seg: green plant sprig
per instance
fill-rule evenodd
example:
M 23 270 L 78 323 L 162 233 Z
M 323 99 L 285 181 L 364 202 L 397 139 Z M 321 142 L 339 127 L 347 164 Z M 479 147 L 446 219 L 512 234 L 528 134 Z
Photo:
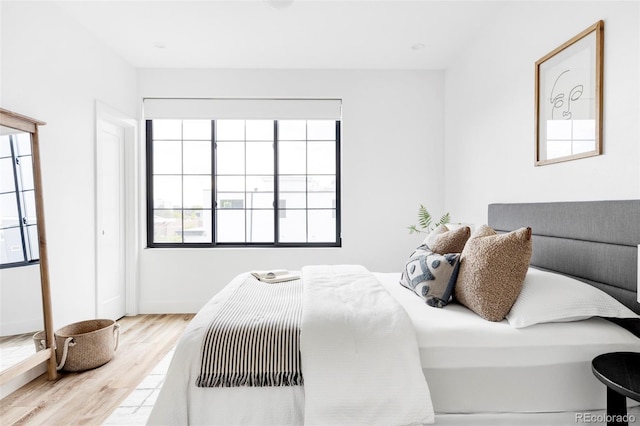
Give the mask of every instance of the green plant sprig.
M 434 224 L 433 228 L 431 227 L 433 219 L 431 215 L 425 207 L 425 206 L 421 204 L 418 210 L 418 223 L 421 229 L 419 229 L 417 225 L 412 225 L 407 228 L 410 234 L 417 233 L 426 233 L 431 232 L 432 229 L 440 225 L 443 225 L 450 222 L 450 213 L 446 213 L 442 216 L 438 222 Z

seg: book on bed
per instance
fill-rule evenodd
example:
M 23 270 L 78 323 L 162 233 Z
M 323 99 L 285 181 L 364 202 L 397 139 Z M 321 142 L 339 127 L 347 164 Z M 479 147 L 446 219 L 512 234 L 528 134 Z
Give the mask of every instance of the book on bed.
M 265 271 L 251 271 L 251 275 L 260 281 L 270 283 L 276 283 L 295 280 L 299 279 L 301 277 L 298 275 L 282 269 L 277 270 Z

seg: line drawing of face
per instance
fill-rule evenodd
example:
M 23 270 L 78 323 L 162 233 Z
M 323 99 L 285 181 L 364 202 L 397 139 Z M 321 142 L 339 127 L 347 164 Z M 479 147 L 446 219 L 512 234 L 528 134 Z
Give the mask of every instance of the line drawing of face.
M 580 99 L 584 91 L 584 87 L 582 84 L 578 84 L 567 90 L 571 86 L 570 75 L 571 70 L 567 69 L 561 73 L 556 79 L 553 85 L 549 101 L 552 105 L 551 116 L 551 120 L 555 119 L 556 109 L 561 115 L 562 119 L 568 120 L 572 118 L 572 113 L 571 111 L 572 103 Z

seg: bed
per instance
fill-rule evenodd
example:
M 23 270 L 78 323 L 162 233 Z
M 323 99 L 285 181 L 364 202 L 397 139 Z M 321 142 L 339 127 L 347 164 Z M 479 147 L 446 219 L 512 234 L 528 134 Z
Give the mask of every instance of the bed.
M 602 413 L 606 406 L 606 388 L 592 376 L 590 362 L 598 354 L 616 351 L 640 351 L 640 320 L 636 317 L 612 320 L 597 317 L 565 322 L 548 322 L 515 329 L 507 320 L 495 322 L 486 321 L 462 305 L 451 303 L 441 309 L 427 307 L 422 300 L 398 284 L 400 273 L 375 273 L 371 275 L 384 294 L 400 306 L 397 322 L 402 330 L 412 329 L 406 340 L 366 344 L 351 349 L 376 353 L 360 373 L 349 361 L 350 353 L 336 355 L 337 348 L 324 338 L 336 334 L 317 331 L 319 342 L 312 343 L 310 328 L 304 328 L 301 337 L 304 385 L 264 386 L 199 387 L 195 384 L 202 371 L 201 357 L 204 337 L 211 318 L 219 314 L 249 278 L 245 272 L 237 277 L 196 315 L 178 344 L 164 384 L 148 424 L 197 424 L 226 425 L 369 424 L 366 412 L 381 425 L 396 422 L 383 417 L 400 406 L 417 406 L 396 424 L 420 424 L 435 420 L 435 424 L 546 424 L 575 424 L 577 413 Z M 637 291 L 640 230 L 640 200 L 617 201 L 495 204 L 489 206 L 488 225 L 500 233 L 508 233 L 524 226 L 533 229 L 531 264 L 525 280 L 551 282 L 558 286 L 559 300 L 569 299 L 576 279 L 611 296 L 636 314 L 640 313 Z M 366 369 L 384 377 L 383 383 L 400 399 L 382 410 L 374 404 L 349 408 L 349 398 L 356 393 L 355 402 L 375 398 L 377 391 L 366 394 L 374 384 L 352 390 L 350 381 L 366 381 Z M 329 361 L 339 372 L 340 379 L 318 393 L 317 381 L 328 374 L 319 374 L 310 369 L 317 358 L 337 357 L 345 362 Z M 344 417 L 309 417 L 313 409 L 326 416 L 327 406 L 316 406 L 318 399 L 335 399 L 334 404 L 343 404 Z M 403 374 L 407 376 L 409 391 L 398 391 L 404 382 L 385 382 Z M 309 267 L 306 274 L 333 274 L 334 268 L 327 271 Z M 640 414 L 637 403 L 630 401 L 630 413 Z M 320 293 L 305 292 L 304 297 L 319 300 Z M 404 332 L 392 331 L 382 337 L 393 339 Z M 384 350 L 388 346 L 399 346 L 401 354 Z M 361 379 L 345 381 L 344 376 L 352 373 Z M 420 375 L 428 389 L 412 379 Z M 368 299 L 376 312 L 383 307 Z M 337 289 L 349 286 L 343 284 L 332 288 L 329 298 Z M 378 319 L 395 313 L 379 312 Z M 366 327 L 381 328 L 381 323 L 373 324 Z M 361 336 L 352 339 L 359 342 L 367 339 Z M 330 284 L 332 279 L 319 277 Z

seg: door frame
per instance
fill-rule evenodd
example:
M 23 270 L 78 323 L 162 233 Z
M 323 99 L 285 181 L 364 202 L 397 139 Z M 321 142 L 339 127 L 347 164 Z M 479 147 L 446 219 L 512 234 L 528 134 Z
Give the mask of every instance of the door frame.
M 95 178 L 94 186 L 95 196 L 94 202 L 95 210 L 95 270 L 94 274 L 95 290 L 95 316 L 98 312 L 98 249 L 100 228 L 99 223 L 98 196 L 98 170 L 99 152 L 98 148 L 99 122 L 103 121 L 122 128 L 124 135 L 123 158 L 123 165 L 124 192 L 123 196 L 124 206 L 124 244 L 125 306 L 126 316 L 133 316 L 139 314 L 138 285 L 138 261 L 139 245 L 137 216 L 138 170 L 137 130 L 138 126 L 137 121 L 100 101 L 96 101 L 95 138 L 95 156 L 94 160 Z

